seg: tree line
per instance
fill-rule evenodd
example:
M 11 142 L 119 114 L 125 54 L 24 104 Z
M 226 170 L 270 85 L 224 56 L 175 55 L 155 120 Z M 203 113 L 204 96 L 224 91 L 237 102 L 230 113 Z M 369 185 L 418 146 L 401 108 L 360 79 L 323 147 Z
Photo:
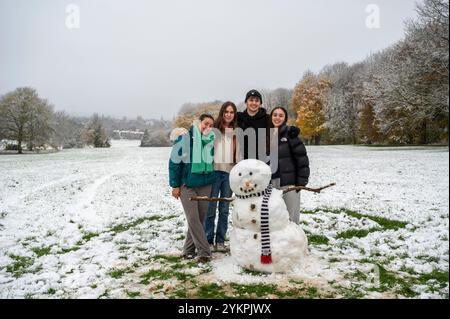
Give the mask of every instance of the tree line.
M 169 145 L 168 138 L 170 127 L 170 122 L 162 120 L 144 120 L 140 115 L 135 119 L 116 119 L 95 114 L 90 117 L 77 117 L 71 116 L 62 111 L 54 112 L 54 106 L 47 100 L 40 97 L 34 88 L 24 87 L 7 93 L 0 97 L 0 141 L 5 140 L 9 141 L 6 146 L 6 150 L 14 150 L 21 154 L 24 150 L 31 151 L 51 148 L 55 149 L 72 148 L 79 148 L 87 146 L 99 147 L 109 147 L 111 138 L 122 138 L 114 135 L 117 130 L 128 130 L 143 131 L 148 129 L 162 138 L 163 142 L 154 140 L 143 146 L 152 146 Z
M 40 97 L 35 89 L 28 87 L 23 87 L 7 93 L 0 98 L 0 140 L 6 139 L 16 142 L 15 144 L 10 144 L 8 148 L 16 150 L 22 155 L 24 149 L 31 151 L 38 149 L 46 149 L 49 147 L 56 149 L 64 148 L 81 147 L 87 145 L 91 145 L 95 147 L 109 147 L 110 145 L 107 134 L 97 114 L 95 114 L 85 123 L 80 122 L 63 112 L 55 112 L 54 107 L 47 100 Z
M 374 54 L 361 62 L 350 65 L 346 63 L 336 63 L 325 67 L 318 73 L 306 72 L 294 90 L 291 107 L 298 115 L 295 123 L 301 128 L 303 137 L 312 143 L 348 143 L 413 144 L 448 143 L 449 90 L 449 4 L 448 0 L 427 0 L 417 6 L 418 18 L 407 22 L 405 38 L 382 51 Z
M 264 106 L 269 111 L 276 106 L 282 106 L 287 109 L 291 125 L 299 126 L 303 140 L 311 144 L 448 144 L 449 86 L 449 44 L 448 40 L 449 24 L 449 0 L 426 0 L 417 7 L 418 19 L 407 21 L 404 39 L 381 51 L 371 55 L 362 61 L 351 65 L 341 62 L 328 65 L 316 73 L 307 70 L 294 89 L 279 88 L 274 90 L 260 89 L 263 96 Z M 205 112 L 216 115 L 220 107 L 221 100 L 203 103 L 188 103 L 183 105 L 174 122 L 175 127 L 186 127 L 200 114 Z M 237 105 L 240 110 L 246 109 L 243 102 Z

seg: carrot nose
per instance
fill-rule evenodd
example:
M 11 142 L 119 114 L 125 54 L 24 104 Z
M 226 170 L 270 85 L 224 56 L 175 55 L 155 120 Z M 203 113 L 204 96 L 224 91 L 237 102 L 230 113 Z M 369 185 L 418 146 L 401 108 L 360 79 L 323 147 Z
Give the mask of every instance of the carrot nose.
M 249 187 L 250 186 L 250 182 L 248 181 L 245 182 L 246 187 Z

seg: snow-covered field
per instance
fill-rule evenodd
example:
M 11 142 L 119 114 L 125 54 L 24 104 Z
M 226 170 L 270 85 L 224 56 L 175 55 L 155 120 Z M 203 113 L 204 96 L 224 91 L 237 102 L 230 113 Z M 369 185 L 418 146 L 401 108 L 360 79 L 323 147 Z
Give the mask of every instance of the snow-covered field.
M 0 156 L 0 298 L 108 298 L 227 297 L 236 296 L 241 297 L 404 298 L 448 298 L 449 236 L 449 151 L 446 147 L 375 148 L 344 146 L 308 146 L 311 169 L 310 186 L 320 186 L 334 181 L 338 185 L 319 194 L 302 192 L 302 224 L 310 239 L 310 252 L 307 264 L 301 273 L 266 275 L 244 271 L 235 265 L 229 255 L 215 252 L 213 262 L 203 266 L 181 260 L 177 256 L 183 243 L 185 224 L 181 203 L 170 197 L 167 167 L 169 148 L 139 148 L 135 141 L 114 141 L 111 149 L 67 150 L 52 154 Z

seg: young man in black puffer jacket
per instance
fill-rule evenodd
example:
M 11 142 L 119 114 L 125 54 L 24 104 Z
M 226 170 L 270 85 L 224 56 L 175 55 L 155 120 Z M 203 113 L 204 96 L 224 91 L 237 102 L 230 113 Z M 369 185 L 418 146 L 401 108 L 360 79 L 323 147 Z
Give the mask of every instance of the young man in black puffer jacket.
M 256 154 L 249 154 L 249 141 L 246 135 L 244 138 L 244 145 L 240 147 L 240 159 L 247 159 L 252 158 L 259 159 L 266 162 L 266 158 L 259 158 L 258 149 L 258 137 L 259 129 L 266 129 L 268 124 L 268 119 L 269 117 L 265 108 L 261 107 L 262 103 L 263 103 L 262 96 L 257 90 L 250 90 L 246 95 L 245 101 L 246 105 L 246 110 L 242 112 L 238 112 L 237 123 L 239 128 L 240 128 L 244 131 L 250 128 L 254 129 L 256 137 L 256 141 L 250 141 L 250 143 L 256 143 L 255 146 Z
M 277 170 L 272 175 L 272 184 L 275 188 L 282 189 L 292 186 L 306 186 L 310 175 L 309 162 L 306 149 L 303 143 L 299 137 L 300 130 L 296 127 L 287 125 L 287 112 L 283 107 L 278 107 L 273 109 L 270 115 L 268 129 L 267 133 L 268 139 L 272 145 L 278 144 L 278 155 L 275 159 L 273 155 L 270 158 L 271 162 L 278 160 Z M 300 193 L 292 191 L 287 193 L 283 196 L 290 216 L 290 220 L 298 224 L 300 213 Z M 276 135 L 271 135 L 269 128 L 278 128 Z

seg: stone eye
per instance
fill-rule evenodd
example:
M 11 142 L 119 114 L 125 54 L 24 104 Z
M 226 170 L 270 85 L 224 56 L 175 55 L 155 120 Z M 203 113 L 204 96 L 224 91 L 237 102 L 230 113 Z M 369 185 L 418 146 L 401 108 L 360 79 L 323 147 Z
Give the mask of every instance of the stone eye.
M 251 176 L 254 174 L 251 172 L 248 174 Z
M 242 173 L 239 173 L 238 176 L 242 176 Z

